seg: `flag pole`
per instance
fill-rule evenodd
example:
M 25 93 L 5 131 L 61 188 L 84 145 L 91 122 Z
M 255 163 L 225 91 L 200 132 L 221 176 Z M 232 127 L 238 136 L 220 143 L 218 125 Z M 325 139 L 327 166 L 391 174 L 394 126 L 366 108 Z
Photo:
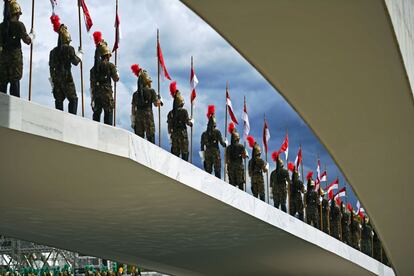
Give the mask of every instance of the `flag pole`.
M 225 115 L 226 113 L 225 120 L 224 132 L 225 134 L 225 140 L 227 140 L 227 130 L 226 132 L 227 127 L 228 113 L 227 96 L 229 87 L 229 83 L 230 82 L 226 81 L 226 85 L 225 102 Z M 227 179 L 226 174 L 227 167 L 226 160 L 226 154 L 227 150 L 225 150 L 224 153 L 224 181 L 226 182 Z
M 32 95 L 32 73 L 33 55 L 33 39 L 30 44 L 30 51 L 29 70 L 29 91 L 28 100 L 31 101 Z M 32 0 L 32 4 L 31 19 L 31 33 L 35 32 L 34 31 L 34 18 L 35 4 L 35 0 Z
M 80 72 L 81 88 L 81 92 L 82 110 L 82 117 L 84 117 L 84 88 L 83 69 L 83 63 L 81 60 L 80 65 Z M 83 49 L 82 48 L 82 36 L 81 17 L 81 0 L 78 0 L 78 14 L 79 32 L 79 50 Z
M 305 185 L 304 180 L 304 176 L 303 159 L 303 155 L 302 146 L 300 143 L 300 147 L 302 158 L 300 166 L 301 166 L 301 177 L 303 184 L 304 185 Z M 303 200 L 304 204 L 303 203 L 304 213 L 304 221 L 308 220 L 307 219 L 306 204 L 307 204 L 306 199 L 306 193 L 309 191 L 306 191 L 303 196 Z
M 157 80 L 158 92 L 158 96 L 159 100 L 161 98 L 160 93 L 160 62 L 158 50 L 159 40 L 159 29 L 157 29 L 157 65 L 158 63 L 157 70 Z M 158 133 L 158 144 L 160 148 L 161 146 L 161 108 L 159 104 L 158 109 Z
M 266 181 L 267 197 L 267 203 L 270 204 L 270 197 L 269 192 L 270 194 L 269 179 L 269 171 L 267 171 L 266 174 Z M 268 164 L 268 152 L 267 148 L 265 148 L 266 152 L 265 157 L 266 164 Z M 266 115 L 264 113 L 264 121 L 266 124 L 267 125 L 266 119 Z M 266 137 L 263 138 L 266 140 Z M 264 134 L 266 135 L 265 132 Z M 270 165 L 269 168 L 270 170 Z M 267 145 L 267 142 L 266 143 Z
M 248 190 L 247 189 L 247 158 L 244 158 L 244 191 Z M 248 137 L 244 137 L 244 148 L 246 151 L 246 138 Z M 246 96 L 244 96 L 244 108 L 246 105 Z M 244 131 L 243 129 L 243 133 L 244 135 Z M 245 121 L 244 124 L 246 123 Z
M 116 115 L 117 91 L 117 82 L 114 82 L 114 104 L 113 125 L 115 128 L 116 124 Z M 115 29 L 116 35 L 116 36 L 119 36 L 119 26 L 117 26 L 118 14 L 118 9 L 119 3 L 118 5 L 118 0 L 116 0 L 116 19 L 115 23 L 116 31 Z M 115 67 L 117 67 L 118 55 L 118 49 L 116 49 L 115 52 Z M 115 38 L 118 39 L 117 37 Z
M 288 206 L 287 206 L 288 208 L 287 213 L 290 214 L 291 198 L 291 181 L 288 181 Z M 286 167 L 288 170 L 289 173 L 288 164 L 288 156 L 285 150 L 286 162 Z M 286 138 L 288 135 L 288 128 L 286 128 Z
M 193 126 L 191 126 L 190 131 L 190 138 L 191 136 L 190 143 L 190 163 L 192 163 L 193 147 Z M 193 101 L 191 101 L 191 119 L 194 120 L 193 117 Z M 194 72 L 193 71 L 193 56 L 191 56 L 191 72 Z M 191 75 L 192 73 L 190 75 L 190 83 L 191 81 Z M 193 91 L 190 91 L 190 96 L 192 92 Z

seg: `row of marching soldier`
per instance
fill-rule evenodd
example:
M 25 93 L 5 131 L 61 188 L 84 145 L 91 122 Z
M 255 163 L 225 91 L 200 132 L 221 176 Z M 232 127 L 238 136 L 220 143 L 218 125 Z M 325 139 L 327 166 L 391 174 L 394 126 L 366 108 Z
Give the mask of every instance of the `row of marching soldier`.
M 325 192 L 320 186 L 320 178 L 317 186 L 312 178 L 312 174 L 308 174 L 306 191 L 303 183 L 300 179 L 298 169 L 300 163 L 288 163 L 288 171 L 279 155 L 287 149 L 282 149 L 271 155 L 277 167 L 270 175 L 270 185 L 274 206 L 300 219 L 357 249 L 382 261 L 386 259 L 380 240 L 370 225 L 368 217 L 357 216 L 350 206 L 345 207 L 338 197 L 325 196 Z M 246 167 L 251 180 L 251 188 L 253 196 L 265 201 L 265 174 L 269 173 L 269 163 L 261 157 L 262 153 L 260 146 L 252 136 L 245 137 L 252 151 L 250 158 L 244 145 L 240 141 L 240 136 L 233 122 L 228 125 L 228 131 L 231 138 L 230 144 L 217 128 L 216 122 L 215 107 L 210 105 L 207 111 L 207 127 L 200 139 L 200 153 L 205 171 L 221 178 L 222 172 L 220 146 L 225 148 L 224 174 L 232 185 L 245 191 L 246 177 Z M 4 22 L 0 24 L 0 90 L 5 93 L 9 83 L 11 95 L 20 96 L 19 83 L 22 76 L 22 60 L 21 41 L 29 45 L 34 38 L 34 33 L 27 34 L 23 23 L 19 21 L 21 10 L 16 0 L 5 0 Z M 60 18 L 54 13 L 51 17 L 53 29 L 58 35 L 57 46 L 51 50 L 49 59 L 50 73 L 50 81 L 56 109 L 63 110 L 64 99 L 68 99 L 68 111 L 73 114 L 77 114 L 78 99 L 70 66 L 81 64 L 83 57 L 82 49 L 76 52 L 71 45 L 71 36 L 66 26 L 60 22 Z M 112 53 L 100 32 L 95 32 L 93 36 L 96 47 L 93 66 L 90 71 L 91 105 L 94 120 L 99 122 L 103 111 L 105 124 L 112 125 L 115 105 L 112 84 L 119 81 L 119 74 L 115 65 L 110 61 Z M 160 108 L 163 104 L 162 100 L 152 87 L 152 79 L 147 71 L 135 64 L 130 67 L 137 80 L 137 91 L 132 95 L 131 114 L 131 126 L 138 135 L 155 144 L 155 129 L 153 107 Z M 173 98 L 173 106 L 167 117 L 167 123 L 172 153 L 187 161 L 189 157 L 189 139 L 186 127 L 192 127 L 194 122 L 184 106 L 184 99 L 174 81 L 170 85 L 170 93 Z

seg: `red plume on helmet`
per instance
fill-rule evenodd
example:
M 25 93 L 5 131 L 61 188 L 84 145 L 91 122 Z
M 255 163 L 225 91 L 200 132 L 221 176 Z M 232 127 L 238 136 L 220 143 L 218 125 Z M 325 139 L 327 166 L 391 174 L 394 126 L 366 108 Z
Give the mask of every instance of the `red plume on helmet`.
M 291 162 L 289 162 L 288 165 L 288 170 L 292 172 L 294 171 L 295 167 L 295 165 Z
M 306 177 L 307 180 L 312 179 L 313 175 L 313 172 L 311 171 L 309 172 L 308 173 Z
M 279 151 L 274 151 L 271 156 L 273 161 L 276 162 L 280 153 Z
M 138 77 L 139 73 L 141 70 L 141 69 L 138 64 L 133 64 L 131 67 L 132 72 Z
M 235 129 L 235 126 L 233 122 L 231 122 L 228 127 L 228 131 L 231 135 Z
M 250 148 L 253 148 L 256 142 L 255 143 L 255 139 L 251 136 L 249 136 L 246 138 L 248 142 Z
M 94 40 L 96 47 L 102 40 L 102 33 L 98 31 L 94 32 L 93 35 Z
M 57 32 L 59 31 L 61 25 L 59 16 L 57 15 L 52 15 L 50 18 L 51 22 L 53 26 L 54 31 Z
M 177 83 L 178 82 L 174 81 L 170 83 L 170 93 L 172 97 L 176 97 L 175 96 L 177 92 Z
M 215 106 L 213 105 L 209 105 L 208 107 L 207 118 L 209 118 L 215 114 Z
M 347 207 L 347 208 L 351 213 L 353 210 L 352 205 L 348 202 Z

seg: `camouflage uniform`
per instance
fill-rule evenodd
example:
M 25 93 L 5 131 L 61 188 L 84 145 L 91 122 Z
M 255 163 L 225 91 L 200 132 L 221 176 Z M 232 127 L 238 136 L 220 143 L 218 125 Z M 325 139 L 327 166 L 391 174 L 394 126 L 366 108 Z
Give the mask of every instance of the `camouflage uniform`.
M 116 66 L 107 60 L 103 60 L 97 64 L 91 69 L 90 76 L 91 82 L 93 118 L 94 121 L 100 121 L 102 110 L 104 110 L 104 123 L 109 125 L 113 125 L 113 115 L 114 103 L 112 87 L 111 80 L 117 81 L 119 77 L 117 71 Z
M 302 193 L 304 189 L 303 184 L 303 183 L 299 178 L 298 172 L 294 171 L 292 175 L 291 195 L 290 210 L 290 214 L 295 217 L 297 212 L 299 219 L 303 221 L 304 217 L 303 206 Z
M 71 71 L 71 64 L 76 65 L 80 64 L 80 59 L 76 56 L 75 51 L 73 47 L 69 45 L 64 44 L 54 48 L 50 53 L 49 60 L 50 74 L 53 85 L 52 93 L 53 93 L 55 100 L 55 107 L 59 110 L 63 110 L 63 102 L 65 98 L 69 100 L 69 105 L 68 109 L 70 113 L 75 114 L 77 113 L 77 109 L 78 99 L 76 92 L 76 90 Z
M 322 214 L 323 232 L 326 232 L 324 233 L 329 234 L 330 233 L 329 228 L 329 223 L 328 225 L 329 219 L 329 213 L 330 209 L 328 200 L 325 198 L 323 198 L 322 201 Z
M 313 223 L 314 227 L 319 229 L 319 222 L 320 222 L 318 202 L 319 202 L 319 197 L 318 192 L 314 190 L 314 185 L 309 185 L 308 192 L 307 190 L 306 197 L 306 219 L 307 223 L 311 225 Z
M 367 255 L 372 256 L 372 239 L 373 235 L 372 228 L 369 223 L 368 223 L 365 221 L 364 220 L 362 225 L 361 240 L 361 251 Z
M 244 190 L 245 177 L 245 173 L 243 163 L 243 158 L 245 158 L 245 147 L 239 143 L 239 138 L 238 133 L 236 138 L 234 138 L 235 134 L 232 134 L 231 145 L 226 148 L 227 167 L 227 171 L 229 179 L 229 183 L 233 185 L 233 186 L 237 186 L 240 190 Z
M 290 181 L 289 174 L 287 170 L 283 168 L 283 161 L 282 163 L 280 159 L 277 160 L 276 169 L 271 173 L 270 178 L 270 186 L 272 187 L 273 199 L 275 208 L 279 208 L 279 205 L 282 211 L 287 212 L 286 202 L 287 196 L 287 185 L 289 185 Z
M 168 131 L 170 135 L 171 141 L 171 153 L 177 156 L 181 156 L 182 159 L 188 161 L 189 153 L 189 144 L 187 130 L 187 125 L 192 126 L 187 110 L 183 108 L 184 100 L 178 91 L 174 98 L 173 109 L 168 113 L 167 117 Z
M 149 87 L 142 87 L 142 89 L 138 89 L 133 95 L 132 102 L 132 108 L 134 109 L 133 116 L 135 116 L 135 121 L 134 130 L 137 135 L 143 138 L 146 136 L 147 140 L 155 144 L 155 131 L 154 118 L 153 114 L 152 105 L 157 104 L 158 100 L 155 90 Z
M 342 219 L 341 218 L 342 241 L 347 244 L 350 245 L 351 245 L 350 228 L 350 214 L 344 206 L 342 203 L 341 207 Z
M 214 166 L 214 173 L 217 178 L 221 178 L 221 158 L 218 144 L 220 143 L 224 148 L 226 146 L 221 133 L 218 129 L 213 128 L 206 131 L 202 133 L 201 140 L 201 151 L 204 151 L 204 168 L 207 173 L 212 173 Z
M 341 238 L 341 230 L 340 232 L 341 226 L 341 214 L 339 206 L 337 206 L 334 199 L 331 200 L 330 213 L 330 232 L 332 236 L 340 240 Z
M 357 219 L 354 214 L 353 212 L 351 215 L 351 223 L 350 227 L 351 235 L 351 246 L 358 250 L 360 250 L 359 244 L 360 236 L 360 225 Z
M 255 157 L 253 154 L 253 158 L 249 161 L 248 167 L 249 171 L 249 175 L 251 178 L 251 187 L 254 198 L 259 196 L 262 201 L 265 201 L 264 183 L 264 179 L 263 174 L 267 171 L 265 167 L 266 167 L 266 163 L 262 158 L 261 160 L 260 155 Z
M 10 94 L 17 97 L 20 97 L 20 83 L 23 73 L 23 59 L 21 47 L 21 41 L 27 44 L 31 44 L 31 40 L 27 33 L 24 25 L 22 22 L 13 20 L 7 20 L 4 22 L 0 23 L 0 91 L 7 94 L 7 86 L 10 82 Z
M 382 247 L 381 242 L 377 233 L 375 232 L 377 231 L 372 231 L 374 232 L 373 241 L 374 244 L 373 245 L 374 248 L 373 257 L 377 260 L 381 262 L 382 262 Z

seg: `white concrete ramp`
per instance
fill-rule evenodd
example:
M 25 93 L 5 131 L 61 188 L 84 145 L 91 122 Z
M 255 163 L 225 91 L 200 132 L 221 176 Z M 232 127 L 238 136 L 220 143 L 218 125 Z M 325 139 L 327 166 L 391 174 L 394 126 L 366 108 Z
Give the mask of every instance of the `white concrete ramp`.
M 87 119 L 53 110 L 0 93 L 0 234 L 82 253 L 133 264 L 175 275 L 373 275 L 394 275 L 392 269 L 304 223 L 266 204 L 189 164 L 127 131 L 99 124 Z

